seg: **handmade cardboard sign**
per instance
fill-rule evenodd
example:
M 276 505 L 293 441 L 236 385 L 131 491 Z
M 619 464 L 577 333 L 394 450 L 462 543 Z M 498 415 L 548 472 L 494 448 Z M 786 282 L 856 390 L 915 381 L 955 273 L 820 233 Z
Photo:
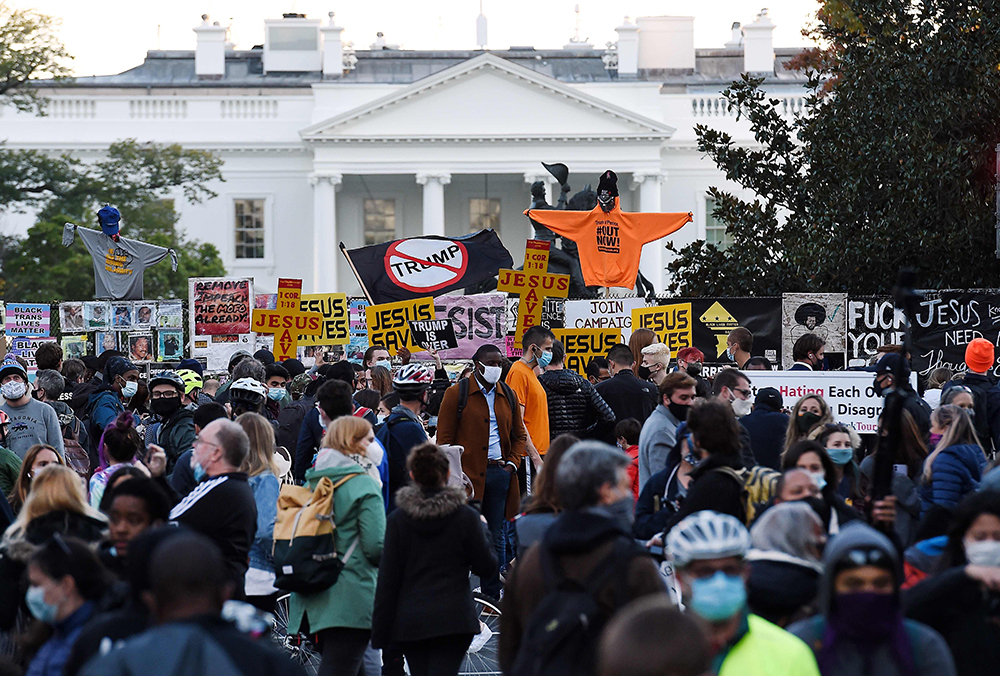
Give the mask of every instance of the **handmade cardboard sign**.
M 610 329 L 568 329 L 555 329 L 553 332 L 558 340 L 562 342 L 565 350 L 565 368 L 577 372 L 582 376 L 586 377 L 586 368 L 593 357 L 605 357 L 612 347 L 622 341 L 622 330 L 618 328 Z
M 300 279 L 278 279 L 278 289 L 276 310 L 253 310 L 252 330 L 257 333 L 275 334 L 273 352 L 276 362 L 295 357 L 299 336 L 307 336 L 320 335 L 323 331 L 323 315 L 318 312 L 303 312 L 299 310 L 301 299 L 301 289 L 302 283 Z
M 547 297 L 556 297 L 567 298 L 571 276 L 562 274 L 551 274 L 547 273 L 550 242 L 538 240 L 528 240 L 526 246 L 525 260 L 523 271 L 509 270 L 500 270 L 497 289 L 502 292 L 515 293 L 520 297 L 518 308 L 518 319 L 514 337 L 516 345 L 520 345 L 525 332 L 533 326 L 540 325 L 542 318 L 543 300 Z
M 452 319 L 436 319 L 423 321 L 410 321 L 409 325 L 413 342 L 427 349 L 438 351 L 457 348 L 458 344 Z
M 410 321 L 420 321 L 433 320 L 435 315 L 433 298 L 428 297 L 412 300 L 369 306 L 365 309 L 369 345 L 383 345 L 393 356 L 402 347 L 406 347 L 411 353 L 420 351 L 424 349 L 413 340 L 409 324 Z

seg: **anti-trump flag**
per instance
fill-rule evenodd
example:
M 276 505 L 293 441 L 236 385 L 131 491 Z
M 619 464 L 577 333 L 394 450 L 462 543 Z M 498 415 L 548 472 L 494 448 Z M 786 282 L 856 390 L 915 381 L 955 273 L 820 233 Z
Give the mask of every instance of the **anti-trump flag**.
M 351 250 L 342 249 L 353 265 L 359 278 L 366 288 L 374 304 L 379 304 L 438 295 L 473 285 L 498 274 L 499 269 L 513 267 L 513 260 L 494 230 L 489 229 L 461 237 L 427 236 L 403 239 Z

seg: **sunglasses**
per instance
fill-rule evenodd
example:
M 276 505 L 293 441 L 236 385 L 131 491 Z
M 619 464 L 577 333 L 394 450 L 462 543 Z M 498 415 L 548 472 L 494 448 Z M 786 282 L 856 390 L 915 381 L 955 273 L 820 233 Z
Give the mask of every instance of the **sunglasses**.
M 848 567 L 876 566 L 881 568 L 892 567 L 893 563 L 889 555 L 881 549 L 858 549 L 849 551 L 846 556 Z

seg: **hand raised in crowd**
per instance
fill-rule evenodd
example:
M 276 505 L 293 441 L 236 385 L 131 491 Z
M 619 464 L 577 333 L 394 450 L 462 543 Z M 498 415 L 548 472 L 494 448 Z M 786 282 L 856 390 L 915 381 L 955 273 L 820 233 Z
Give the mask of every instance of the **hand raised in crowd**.
M 442 361 L 438 351 L 434 349 L 428 347 L 424 347 L 427 353 L 431 356 L 435 363 L 437 369 L 443 368 Z
M 873 523 L 883 523 L 891 525 L 896 521 L 896 497 L 891 495 L 881 500 L 873 501 L 871 514 Z
M 397 355 L 400 359 L 402 364 L 405 365 L 409 363 L 411 359 L 411 352 L 404 346 L 397 349 Z
M 143 462 L 152 477 L 161 477 L 165 472 L 167 462 L 165 450 L 159 446 L 151 443 L 148 447 L 147 453 Z
M 988 590 L 996 592 L 1000 591 L 1000 567 L 995 566 L 975 565 L 967 565 L 964 570 L 966 575 L 970 578 L 979 582 Z

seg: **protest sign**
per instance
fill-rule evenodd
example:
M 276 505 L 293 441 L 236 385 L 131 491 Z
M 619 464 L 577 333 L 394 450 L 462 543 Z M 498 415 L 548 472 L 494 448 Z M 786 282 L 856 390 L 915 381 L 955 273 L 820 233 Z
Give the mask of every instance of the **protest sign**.
M 552 330 L 558 328 L 565 328 L 565 300 L 561 298 L 547 298 L 542 302 L 541 325 Z M 520 298 L 516 296 L 507 296 L 505 300 L 505 325 L 507 329 L 507 335 L 514 336 L 517 323 Z
M 63 352 L 63 360 L 74 359 L 80 359 L 88 354 L 88 340 L 86 335 L 67 335 L 62 337 L 61 344 Z
M 983 338 L 997 345 L 1000 340 L 1000 292 L 988 290 L 976 292 L 954 291 L 928 292 L 918 306 L 911 329 L 913 342 L 912 363 L 913 369 L 923 376 L 940 367 L 948 368 L 957 373 L 966 372 L 965 349 L 974 338 Z M 994 378 L 1000 376 L 1000 370 L 995 359 L 993 368 L 990 373 Z
M 245 334 L 250 333 L 251 301 L 253 294 L 253 278 L 190 278 L 189 289 L 191 324 L 190 335 L 201 336 Z
M 255 333 L 274 334 L 273 352 L 276 362 L 296 357 L 299 336 L 315 336 L 323 333 L 323 315 L 318 312 L 305 312 L 300 310 L 302 279 L 293 279 L 279 278 L 276 310 L 254 310 L 251 328 Z
M 111 350 L 118 350 L 118 336 L 117 332 L 111 331 L 100 331 L 95 333 L 95 352 L 96 356 L 100 356 L 104 351 Z
M 787 293 L 782 295 L 782 365 L 787 369 L 794 363 L 793 352 L 794 343 L 802 336 L 808 333 L 814 334 L 825 340 L 825 352 L 832 368 L 842 366 L 843 356 L 846 350 L 846 331 L 847 299 L 846 294 L 826 293 Z
M 133 327 L 132 317 L 133 307 L 132 302 L 114 302 L 112 305 L 112 329 L 120 331 L 130 331 Z
M 146 330 L 155 327 L 157 323 L 157 302 L 144 300 L 134 302 L 133 317 L 133 324 L 136 329 Z
M 557 339 L 562 342 L 565 350 L 565 368 L 577 372 L 582 376 L 586 377 L 586 368 L 592 358 L 597 357 L 605 357 L 612 347 L 622 341 L 622 329 L 614 328 L 603 329 L 599 328 L 583 329 L 567 328 L 553 330 Z
M 37 366 L 35 359 L 35 353 L 37 349 L 42 343 L 49 342 L 56 342 L 56 337 L 30 337 L 14 336 L 11 345 L 10 354 L 24 358 L 28 364 L 27 374 L 30 382 L 34 382 Z M 8 304 L 7 306 L 8 310 L 13 304 Z
M 183 328 L 183 309 L 182 302 L 177 299 L 172 301 L 159 301 L 157 311 L 157 325 L 162 328 Z
M 48 304 L 8 303 L 6 307 L 5 327 L 7 336 L 48 336 L 50 331 L 50 309 Z
M 877 422 L 883 406 L 884 400 L 876 395 L 873 388 L 873 373 L 861 371 L 835 372 L 783 371 L 753 371 L 748 373 L 751 379 L 752 398 L 755 398 L 760 389 L 770 387 L 777 389 L 782 396 L 784 407 L 791 409 L 800 398 L 809 394 L 819 394 L 828 403 L 837 422 L 852 426 L 859 433 L 877 433 Z M 916 375 L 911 373 L 911 384 L 916 387 Z
M 433 319 L 435 320 L 409 321 L 412 342 L 428 350 L 442 351 L 457 348 L 458 346 L 454 325 L 452 319 Z
M 434 316 L 438 319 L 450 319 L 453 325 L 457 344 L 456 348 L 439 351 L 439 356 L 443 359 L 471 359 L 478 348 L 485 344 L 495 345 L 505 352 L 509 324 L 506 319 L 505 308 L 506 295 L 501 293 L 491 293 L 466 296 L 440 296 L 434 299 Z M 418 359 L 431 358 L 427 354 L 419 354 Z
M 520 345 L 521 339 L 528 328 L 542 324 L 542 306 L 544 298 L 553 297 L 567 298 L 569 288 L 569 275 L 547 273 L 550 242 L 539 240 L 527 240 L 523 271 L 509 270 L 500 270 L 497 291 L 514 293 L 519 296 L 515 337 L 516 344 Z
M 632 329 L 646 328 L 655 332 L 659 340 L 668 346 L 672 354 L 676 354 L 677 350 L 686 347 L 692 346 L 693 337 L 692 306 L 690 302 L 661 305 L 643 308 L 636 308 L 632 310 Z
M 693 320 L 693 345 L 705 354 L 705 364 L 727 364 L 726 353 L 728 335 L 735 328 L 744 327 L 753 334 L 752 356 L 765 356 L 774 366 L 780 366 L 779 358 L 781 347 L 781 298 L 740 298 L 703 298 L 691 300 Z
M 145 362 L 153 359 L 153 340 L 152 333 L 146 332 L 127 333 L 128 356 L 130 360 L 134 362 Z
M 84 321 L 83 306 L 83 302 L 64 302 L 59 305 L 60 319 L 60 330 L 62 334 L 71 333 L 78 333 L 86 331 Z
M 105 331 L 110 329 L 111 325 L 111 304 L 105 301 L 85 301 L 83 305 L 85 326 L 88 331 Z
M 183 331 L 180 329 L 162 329 L 157 332 L 157 361 L 178 361 L 183 359 Z
M 316 335 L 299 335 L 299 344 L 308 346 L 317 345 L 325 346 L 332 345 L 343 345 L 350 342 L 348 303 L 346 294 L 340 293 L 327 293 L 325 294 L 302 294 L 300 301 L 300 310 L 304 312 L 313 312 L 318 313 L 322 316 L 321 333 Z
M 346 348 L 347 358 L 360 363 L 368 346 L 368 335 L 365 309 L 370 305 L 365 298 L 350 298 L 348 303 L 350 342 Z
M 565 302 L 565 317 L 564 324 L 566 329 L 618 329 L 621 333 L 622 342 L 627 342 L 631 336 L 632 330 L 632 310 L 647 307 L 648 303 L 642 298 L 608 298 L 591 300 L 569 300 Z
M 399 348 L 405 347 L 412 353 L 423 351 L 421 347 L 413 342 L 409 325 L 410 321 L 435 319 L 434 301 L 430 297 L 371 306 L 365 309 L 369 345 L 384 345 L 391 355 L 395 355 Z
M 876 355 L 879 348 L 885 345 L 898 345 L 903 343 L 905 332 L 905 316 L 902 310 L 896 309 L 893 299 L 886 297 L 865 297 L 848 299 L 847 326 L 847 367 L 864 367 Z

